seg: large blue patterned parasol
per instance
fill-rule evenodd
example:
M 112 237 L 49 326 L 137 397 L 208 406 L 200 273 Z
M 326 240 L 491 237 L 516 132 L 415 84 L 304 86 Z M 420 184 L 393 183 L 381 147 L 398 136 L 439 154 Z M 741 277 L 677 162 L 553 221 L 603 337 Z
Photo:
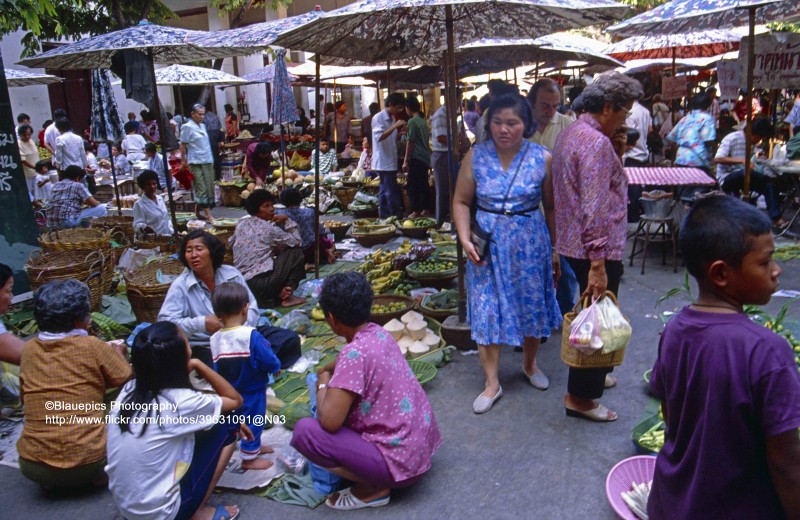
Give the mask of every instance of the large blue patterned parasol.
M 16 69 L 4 69 L 7 80 L 8 87 L 15 87 L 41 85 L 60 82 L 64 80 L 59 77 L 42 73 L 29 72 Z

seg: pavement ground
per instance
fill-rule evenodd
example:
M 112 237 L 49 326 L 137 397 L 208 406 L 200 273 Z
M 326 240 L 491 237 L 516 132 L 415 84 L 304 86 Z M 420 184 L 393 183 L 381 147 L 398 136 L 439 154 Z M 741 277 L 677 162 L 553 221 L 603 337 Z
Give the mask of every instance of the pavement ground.
M 677 298 L 655 308 L 657 298 L 683 282 L 683 268 L 673 274 L 669 257 L 667 266 L 661 266 L 659 245 L 649 254 L 646 275 L 640 275 L 641 258 L 637 258 L 634 267 L 626 267 L 619 294 L 620 306 L 631 321 L 634 333 L 622 366 L 613 371 L 620 381 L 616 388 L 607 390 L 601 402 L 620 413 L 617 422 L 601 424 L 564 416 L 563 398 L 566 387 L 567 368 L 559 359 L 560 337 L 558 330 L 540 350 L 539 365 L 550 378 L 552 387 L 545 392 L 534 389 L 521 375 L 522 355 L 506 347 L 501 354 L 501 382 L 505 394 L 489 413 L 478 416 L 471 412 L 472 401 L 483 389 L 483 375 L 476 356 L 456 354 L 452 362 L 440 370 L 437 378 L 426 386 L 443 438 L 443 445 L 434 458 L 432 469 L 419 483 L 408 489 L 395 491 L 388 507 L 346 513 L 334 511 L 323 505 L 315 509 L 286 505 L 246 493 L 225 492 L 214 495 L 212 504 L 239 504 L 242 519 L 280 518 L 284 520 L 325 518 L 400 519 L 457 518 L 462 519 L 588 519 L 609 520 L 616 518 L 605 496 L 606 473 L 619 461 L 636 454 L 629 436 L 649 399 L 641 375 L 653 365 L 662 324 L 657 314 L 678 309 L 686 303 Z M 108 490 L 58 498 L 49 497 L 14 469 L 0 465 L 0 517 L 113 519 L 116 513 Z M 782 264 L 781 288 L 800 289 L 797 259 Z M 766 308 L 774 313 L 787 299 L 775 298 Z M 789 314 L 796 319 L 800 307 L 794 307 Z

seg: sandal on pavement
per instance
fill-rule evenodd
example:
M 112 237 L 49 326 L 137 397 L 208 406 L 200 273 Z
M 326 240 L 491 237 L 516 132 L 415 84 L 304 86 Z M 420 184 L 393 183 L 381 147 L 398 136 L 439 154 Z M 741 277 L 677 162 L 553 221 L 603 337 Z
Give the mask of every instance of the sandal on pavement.
M 618 381 L 616 377 L 612 376 L 609 374 L 605 375 L 604 389 L 608 389 L 612 388 L 616 386 Z
M 221 505 L 217 505 L 219 506 L 214 506 L 214 514 L 211 520 L 235 520 L 239 517 L 240 511 L 237 511 L 234 515 L 230 515 L 225 506 Z
M 333 503 L 330 496 L 326 499 L 325 504 L 329 507 L 338 510 L 353 510 L 365 508 L 371 508 L 384 506 L 388 504 L 390 500 L 390 494 L 367 502 L 362 501 L 352 494 L 351 488 L 347 488 L 338 492 L 338 496 Z
M 549 389 L 550 382 L 547 376 L 540 370 L 535 372 L 531 375 L 528 375 L 523 369 L 523 374 L 533 387 L 543 391 Z
M 473 405 L 473 412 L 476 414 L 482 414 L 488 412 L 496 401 L 501 398 L 503 394 L 502 387 L 500 387 L 497 393 L 494 397 L 488 397 L 481 394 L 474 400 Z
M 572 417 L 584 418 L 585 419 L 596 422 L 611 422 L 617 420 L 618 416 L 615 414 L 613 418 L 609 418 L 609 413 L 614 413 L 600 403 L 598 406 L 592 409 L 584 411 L 575 410 L 565 406 L 565 411 L 567 416 Z

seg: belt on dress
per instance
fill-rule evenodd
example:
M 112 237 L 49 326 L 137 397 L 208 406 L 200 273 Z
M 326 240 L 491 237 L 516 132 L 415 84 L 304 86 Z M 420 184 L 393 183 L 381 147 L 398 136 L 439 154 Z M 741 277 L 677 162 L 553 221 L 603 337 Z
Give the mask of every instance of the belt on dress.
M 539 210 L 538 206 L 531 208 L 523 210 L 516 211 L 504 210 L 496 210 L 485 208 L 479 205 L 478 204 L 478 209 L 485 212 L 489 213 L 502 215 L 509 216 L 519 216 L 530 217 L 532 213 Z

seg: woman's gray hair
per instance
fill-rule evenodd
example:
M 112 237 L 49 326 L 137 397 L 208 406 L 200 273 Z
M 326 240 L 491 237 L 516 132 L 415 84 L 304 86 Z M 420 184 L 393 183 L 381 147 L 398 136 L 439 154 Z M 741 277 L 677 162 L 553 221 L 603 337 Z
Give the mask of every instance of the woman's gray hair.
M 34 294 L 34 316 L 40 330 L 53 333 L 68 332 L 74 329 L 76 324 L 87 323 L 90 317 L 90 291 L 87 285 L 73 279 L 50 282 L 37 289 Z
M 573 104 L 573 108 L 590 113 L 601 113 L 605 104 L 610 103 L 613 109 L 620 110 L 633 100 L 638 100 L 644 98 L 644 92 L 640 83 L 636 80 L 618 72 L 612 72 L 597 76 L 593 83 L 586 87 Z
M 192 112 L 196 112 L 201 109 L 206 110 L 206 108 L 203 104 L 197 103 L 193 105 L 191 110 Z

